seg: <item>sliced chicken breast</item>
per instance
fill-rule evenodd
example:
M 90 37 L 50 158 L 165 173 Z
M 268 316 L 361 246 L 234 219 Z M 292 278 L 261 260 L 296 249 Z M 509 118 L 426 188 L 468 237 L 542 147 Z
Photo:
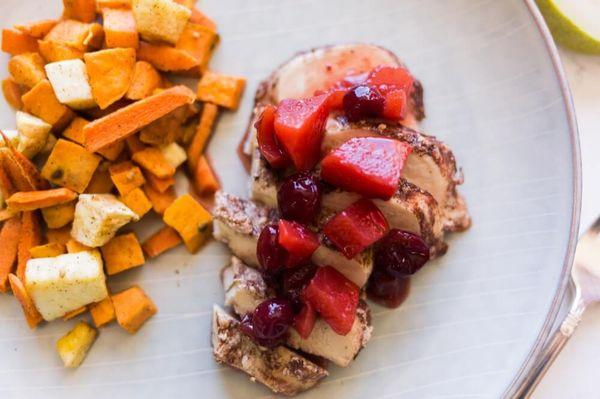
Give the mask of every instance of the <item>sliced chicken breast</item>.
M 347 367 L 371 338 L 373 328 L 370 324 L 370 311 L 366 302 L 361 301 L 355 321 L 350 332 L 344 336 L 335 333 L 323 319 L 318 318 L 312 332 L 309 337 L 305 339 L 300 336 L 295 329 L 291 328 L 287 344 L 292 348 L 327 359 L 341 367 Z M 232 264 L 223 270 L 223 283 L 226 299 L 226 305 L 231 306 L 238 315 L 242 316 L 251 311 L 263 301 L 273 296 L 266 288 L 266 284 L 258 271 L 244 264 L 239 259 L 232 257 Z
M 233 254 L 249 265 L 258 267 L 259 265 L 256 253 L 257 240 L 263 227 L 270 222 L 276 220 L 275 212 L 267 207 L 219 191 L 215 198 L 215 206 L 213 211 L 214 219 L 214 237 L 228 245 Z M 329 265 L 333 267 L 358 286 L 362 287 L 366 284 L 373 268 L 373 256 L 370 248 L 352 259 L 348 259 L 336 249 L 321 244 L 312 256 L 312 261 L 317 265 Z
M 258 345 L 238 329 L 239 322 L 216 304 L 213 309 L 212 336 L 213 355 L 217 362 L 239 369 L 249 375 L 252 379 L 260 382 L 276 393 L 292 396 L 311 388 L 320 380 L 328 375 L 328 371 L 282 345 L 271 350 Z

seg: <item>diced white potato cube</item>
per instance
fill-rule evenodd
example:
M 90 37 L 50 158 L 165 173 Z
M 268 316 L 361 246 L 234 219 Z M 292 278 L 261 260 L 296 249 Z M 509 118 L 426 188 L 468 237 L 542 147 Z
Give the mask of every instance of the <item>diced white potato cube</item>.
M 2 130 L 2 131 L 10 143 L 13 147 L 17 148 L 19 143 L 20 137 L 19 132 L 16 130 Z M 6 144 L 0 135 L 0 148 L 6 146 Z
M 58 100 L 62 103 L 74 109 L 84 109 L 93 108 L 96 104 L 93 98 L 85 63 L 79 59 L 68 60 L 50 63 L 45 65 L 46 74 L 52 86 Z
M 149 41 L 164 41 L 172 44 L 176 44 L 180 37 L 191 15 L 191 10 L 186 7 L 171 0 L 133 0 L 132 7 L 138 31 L 143 39 Z
M 74 368 L 78 367 L 83 361 L 88 352 L 95 340 L 98 334 L 97 330 L 93 328 L 84 322 L 79 322 L 73 329 L 57 341 L 56 346 L 57 351 L 63 362 L 65 367 Z
M 135 221 L 139 220 L 139 216 L 121 202 L 112 194 L 81 194 L 76 205 L 74 219 L 71 232 L 71 236 L 77 241 L 89 247 L 99 247 L 104 245 L 114 237 L 118 229 L 131 221 Z
M 25 288 L 32 299 L 37 309 L 45 320 L 49 321 L 58 318 L 71 311 L 94 302 L 99 302 L 108 296 L 101 254 L 96 250 L 92 250 L 62 255 L 51 258 L 39 258 L 31 259 L 26 263 L 25 280 Z
M 27 158 L 32 158 L 42 150 L 46 144 L 48 136 L 53 126 L 43 120 L 25 112 L 17 111 L 16 116 L 16 120 L 17 130 L 19 134 L 19 142 L 17 148 L 18 151 L 24 154 Z
M 170 164 L 175 168 L 177 168 L 187 160 L 187 155 L 185 150 L 180 145 L 175 142 L 173 142 L 161 148 L 161 153 Z

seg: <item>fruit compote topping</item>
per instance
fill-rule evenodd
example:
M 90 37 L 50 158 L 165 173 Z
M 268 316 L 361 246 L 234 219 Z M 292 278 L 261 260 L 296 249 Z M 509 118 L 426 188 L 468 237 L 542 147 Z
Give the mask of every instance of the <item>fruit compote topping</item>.
M 364 84 L 356 86 L 347 91 L 343 98 L 343 108 L 348 119 L 353 122 L 368 118 L 375 118 L 381 116 L 383 112 L 385 100 L 377 88 Z
M 422 268 L 429 259 L 430 253 L 429 248 L 419 235 L 402 230 L 392 229 L 385 237 L 378 242 L 375 249 L 375 267 L 368 283 L 367 291 L 370 298 L 375 301 L 389 307 L 398 307 L 408 295 L 409 277 Z
M 274 125 L 275 119 L 276 107 L 272 105 L 267 105 L 254 125 L 257 131 L 257 140 L 259 144 L 259 148 L 261 153 L 266 160 L 273 168 L 278 169 L 284 168 L 290 164 L 290 160 L 288 156 L 280 145 L 276 138 Z
M 318 247 L 319 243 L 318 236 L 306 227 L 296 222 L 279 219 L 279 230 L 278 243 L 287 253 L 287 257 L 285 261 L 285 267 L 289 268 L 293 268 L 307 262 Z
M 322 189 L 319 181 L 312 173 L 302 172 L 286 177 L 278 189 L 277 196 L 279 210 L 281 217 L 290 220 L 305 224 L 312 224 L 320 212 L 321 208 Z
M 412 149 L 408 144 L 393 139 L 376 137 L 364 137 L 351 139 L 332 151 L 321 162 L 321 176 L 323 180 L 347 191 L 353 191 L 369 198 L 389 199 L 397 190 L 401 172 Z
M 327 237 L 346 258 L 351 259 L 383 237 L 387 232 L 389 228 L 387 221 L 379 209 L 370 201 L 366 199 L 362 199 L 357 201 L 330 219 L 323 227 L 323 231 Z
M 294 314 L 291 304 L 288 300 L 280 298 L 276 298 L 266 300 L 259 304 L 252 313 L 243 317 L 240 326 L 241 331 L 248 335 L 256 342 L 265 347 L 274 347 L 283 344 L 287 338 L 288 331 L 294 322 Z

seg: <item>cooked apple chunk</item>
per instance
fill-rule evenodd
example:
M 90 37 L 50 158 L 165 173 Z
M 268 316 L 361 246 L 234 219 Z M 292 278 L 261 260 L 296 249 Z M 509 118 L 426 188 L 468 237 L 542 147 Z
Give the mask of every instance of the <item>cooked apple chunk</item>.
M 79 322 L 75 327 L 64 336 L 57 341 L 56 348 L 59 355 L 64 363 L 65 367 L 74 368 L 78 367 L 83 361 L 96 338 L 98 334 L 97 330 L 83 322 Z
M 74 59 L 45 64 L 46 73 L 58 100 L 62 103 L 74 109 L 86 109 L 94 107 L 96 104 L 93 98 L 85 63 L 79 59 Z
M 58 318 L 71 311 L 94 302 L 100 301 L 108 296 L 102 260 L 99 252 L 94 250 L 61 255 L 56 257 L 31 259 L 27 262 L 25 284 L 26 289 L 43 318 L 48 321 Z

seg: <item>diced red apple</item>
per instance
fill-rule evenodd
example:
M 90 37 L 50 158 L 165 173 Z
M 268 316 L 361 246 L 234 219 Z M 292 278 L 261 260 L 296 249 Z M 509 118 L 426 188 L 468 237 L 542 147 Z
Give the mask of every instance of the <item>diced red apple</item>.
M 386 94 L 388 90 L 401 89 L 408 95 L 412 92 L 414 80 L 410 73 L 404 67 L 380 66 L 372 70 L 367 78 L 366 83 L 377 87 L 382 94 Z
M 288 221 L 281 219 L 279 222 L 279 230 L 278 241 L 280 246 L 284 248 L 287 252 L 286 266 L 290 268 L 298 266 L 310 259 L 311 255 L 319 247 L 319 241 L 315 233 L 314 233 L 306 227 L 294 221 Z
M 362 138 L 353 138 L 328 154 L 322 161 L 321 179 L 347 191 L 353 191 L 369 198 L 379 198 L 387 200 L 396 192 L 402 169 L 412 149 L 408 144 L 393 139 L 374 137 L 366 137 Z
M 356 315 L 359 298 L 359 288 L 353 283 L 332 267 L 326 266 L 318 269 L 315 275 L 309 284 L 305 289 L 304 294 L 305 299 L 323 318 L 337 334 L 342 335 L 348 334 L 352 328 Z
M 293 99 L 283 99 L 276 109 L 274 125 L 276 138 L 291 159 L 296 168 L 301 171 L 311 170 L 319 160 L 320 148 L 324 133 L 324 129 L 329 110 L 327 94 L 299 100 Z
M 257 139 L 260 152 L 271 166 L 277 169 L 286 167 L 289 163 L 289 158 L 277 141 L 275 134 L 274 124 L 275 120 L 276 108 L 272 105 L 266 106 L 258 120 L 255 124 L 257 131 Z
M 295 316 L 294 323 L 294 327 L 298 332 L 303 339 L 307 339 L 310 335 L 314 327 L 316 320 L 317 315 L 315 309 L 310 303 L 306 302 L 303 306 L 300 312 Z
M 400 89 L 388 91 L 384 96 L 384 106 L 382 114 L 383 118 L 391 120 L 401 120 L 405 118 L 407 111 L 407 97 L 404 91 Z
M 344 210 L 337 214 L 327 222 L 323 228 L 323 231 L 327 237 L 346 258 L 351 259 L 387 234 L 389 227 L 387 221 L 381 211 L 370 201 L 366 199 L 362 199 L 357 201 Z

